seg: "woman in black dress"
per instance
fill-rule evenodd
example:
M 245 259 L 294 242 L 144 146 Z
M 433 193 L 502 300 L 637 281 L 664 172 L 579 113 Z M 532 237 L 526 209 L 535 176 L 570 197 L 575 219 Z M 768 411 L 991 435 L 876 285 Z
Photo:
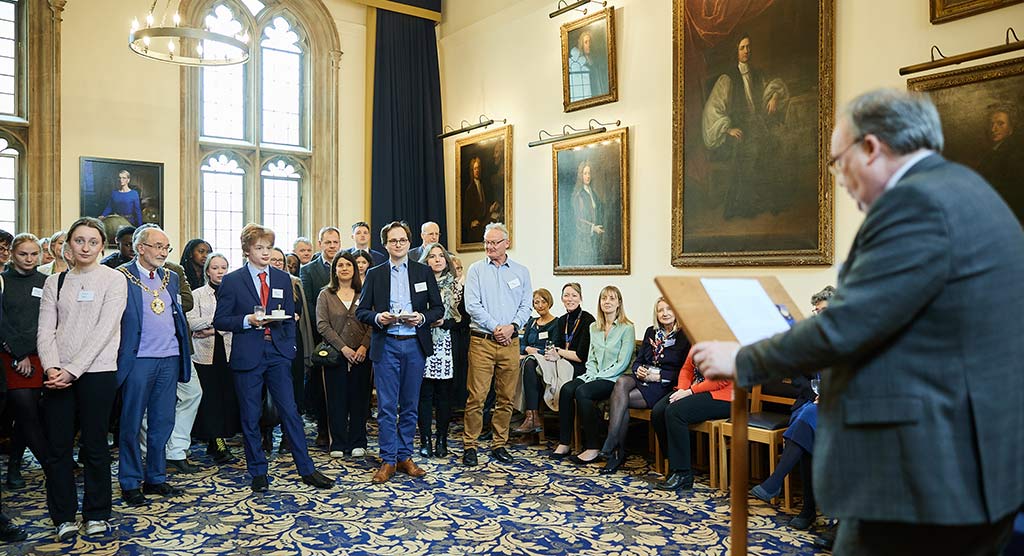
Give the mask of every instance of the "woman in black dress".
M 222 464 L 234 460 L 224 440 L 241 432 L 239 408 L 232 373 L 228 363 L 232 333 L 214 330 L 212 322 L 216 308 L 216 294 L 229 265 L 225 256 L 217 253 L 208 256 L 204 266 L 205 284 L 193 291 L 194 307 L 186 315 L 193 337 L 193 362 L 203 389 L 203 394 L 192 431 L 192 437 L 208 442 L 208 453 L 215 463 Z
M 647 328 L 641 347 L 632 367 L 633 375 L 622 375 L 616 382 L 610 400 L 608 435 L 600 454 L 608 459 L 600 474 L 614 473 L 621 465 L 625 459 L 624 449 L 629 422 L 629 408 L 651 408 L 665 396 L 670 393 L 690 347 L 689 341 L 682 332 L 674 312 L 662 296 L 656 302 L 654 309 L 654 325 Z

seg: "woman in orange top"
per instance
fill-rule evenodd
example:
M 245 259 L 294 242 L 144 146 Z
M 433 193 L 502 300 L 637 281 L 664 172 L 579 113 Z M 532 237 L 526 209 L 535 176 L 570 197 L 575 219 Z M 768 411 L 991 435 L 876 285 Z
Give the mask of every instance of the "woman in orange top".
M 692 488 L 693 476 L 690 464 L 691 459 L 690 448 L 689 425 L 706 421 L 729 417 L 732 397 L 732 381 L 705 380 L 699 369 L 693 364 L 693 350 L 691 349 L 679 373 L 676 389 L 672 394 L 661 399 L 652 409 L 652 421 L 661 446 L 665 448 L 669 457 L 669 474 L 665 481 L 654 486 L 661 490 L 687 490 Z

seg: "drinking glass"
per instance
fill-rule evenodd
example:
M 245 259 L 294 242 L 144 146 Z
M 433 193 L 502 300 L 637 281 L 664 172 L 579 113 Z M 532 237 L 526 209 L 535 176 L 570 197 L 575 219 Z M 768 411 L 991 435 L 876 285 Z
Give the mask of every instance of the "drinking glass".
M 253 309 L 253 313 L 256 318 L 261 321 L 265 318 L 266 314 L 266 308 L 261 305 L 256 305 Z M 261 323 L 254 328 L 259 329 L 263 329 L 264 327 Z

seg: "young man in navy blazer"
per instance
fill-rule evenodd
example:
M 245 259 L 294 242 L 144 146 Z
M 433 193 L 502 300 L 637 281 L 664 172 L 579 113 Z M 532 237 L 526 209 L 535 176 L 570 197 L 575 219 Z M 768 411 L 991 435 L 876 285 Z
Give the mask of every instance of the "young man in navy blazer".
M 434 274 L 426 265 L 408 259 L 410 230 L 404 222 L 392 222 L 381 229 L 381 239 L 391 257 L 385 264 L 373 267 L 367 273 L 356 315 L 358 319 L 372 327 L 370 357 L 374 364 L 374 379 L 378 400 L 379 445 L 382 464 L 371 480 L 376 483 L 383 483 L 389 480 L 397 470 L 414 477 L 421 477 L 426 473 L 412 461 L 413 441 L 417 426 L 419 396 L 426 358 L 433 353 L 430 324 L 443 318 L 444 309 Z
M 239 269 L 224 276 L 218 292 L 218 300 L 213 322 L 215 329 L 233 333 L 230 359 L 240 410 L 247 466 L 252 479 L 251 488 L 255 493 L 268 490 L 267 461 L 262 448 L 259 424 L 262 407 L 262 392 L 265 384 L 281 417 L 282 430 L 290 440 L 292 453 L 303 482 L 318 488 L 331 488 L 335 482 L 316 470 L 308 453 L 302 424 L 294 399 L 291 372 L 291 361 L 296 355 L 296 325 L 293 317 L 280 320 L 257 319 L 253 308 L 262 304 L 268 317 L 279 308 L 289 317 L 294 315 L 291 279 L 287 273 L 269 266 L 275 235 L 271 229 L 250 223 L 241 231 L 241 243 L 248 262 Z

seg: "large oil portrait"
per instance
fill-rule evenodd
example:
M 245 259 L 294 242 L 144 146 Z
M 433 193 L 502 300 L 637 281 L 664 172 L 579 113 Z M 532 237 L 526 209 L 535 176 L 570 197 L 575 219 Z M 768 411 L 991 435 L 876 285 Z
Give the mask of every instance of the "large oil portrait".
M 613 6 L 594 14 L 561 26 L 561 49 L 564 111 L 567 112 L 618 101 L 615 38 L 615 15 Z
M 456 252 L 484 251 L 483 236 L 486 225 L 493 222 L 503 222 L 509 230 L 509 246 L 513 241 L 512 183 L 512 125 L 507 125 L 500 128 L 461 139 L 456 142 L 456 212 L 457 216 L 456 239 Z
M 929 0 L 930 20 L 932 24 L 940 24 L 1019 3 L 1024 0 Z
M 1002 196 L 1020 221 L 1024 221 L 1024 57 L 965 69 L 956 70 L 908 80 L 908 89 L 929 92 L 941 116 L 945 141 L 943 153 L 948 159 L 964 164 L 978 171 Z
M 673 153 L 673 233 L 672 262 L 673 266 L 772 265 L 829 265 L 833 258 L 833 185 L 826 167 L 829 137 L 833 121 L 833 58 L 834 2 L 810 2 L 799 0 L 674 0 Z
M 554 275 L 585 274 L 630 274 L 629 242 L 628 128 L 623 128 L 591 136 L 556 143 L 553 147 L 554 216 Z
M 96 217 L 104 222 L 109 243 L 113 245 L 117 229 L 126 225 L 139 226 L 145 223 L 152 223 L 163 227 L 163 163 L 84 157 L 80 157 L 80 215 Z

